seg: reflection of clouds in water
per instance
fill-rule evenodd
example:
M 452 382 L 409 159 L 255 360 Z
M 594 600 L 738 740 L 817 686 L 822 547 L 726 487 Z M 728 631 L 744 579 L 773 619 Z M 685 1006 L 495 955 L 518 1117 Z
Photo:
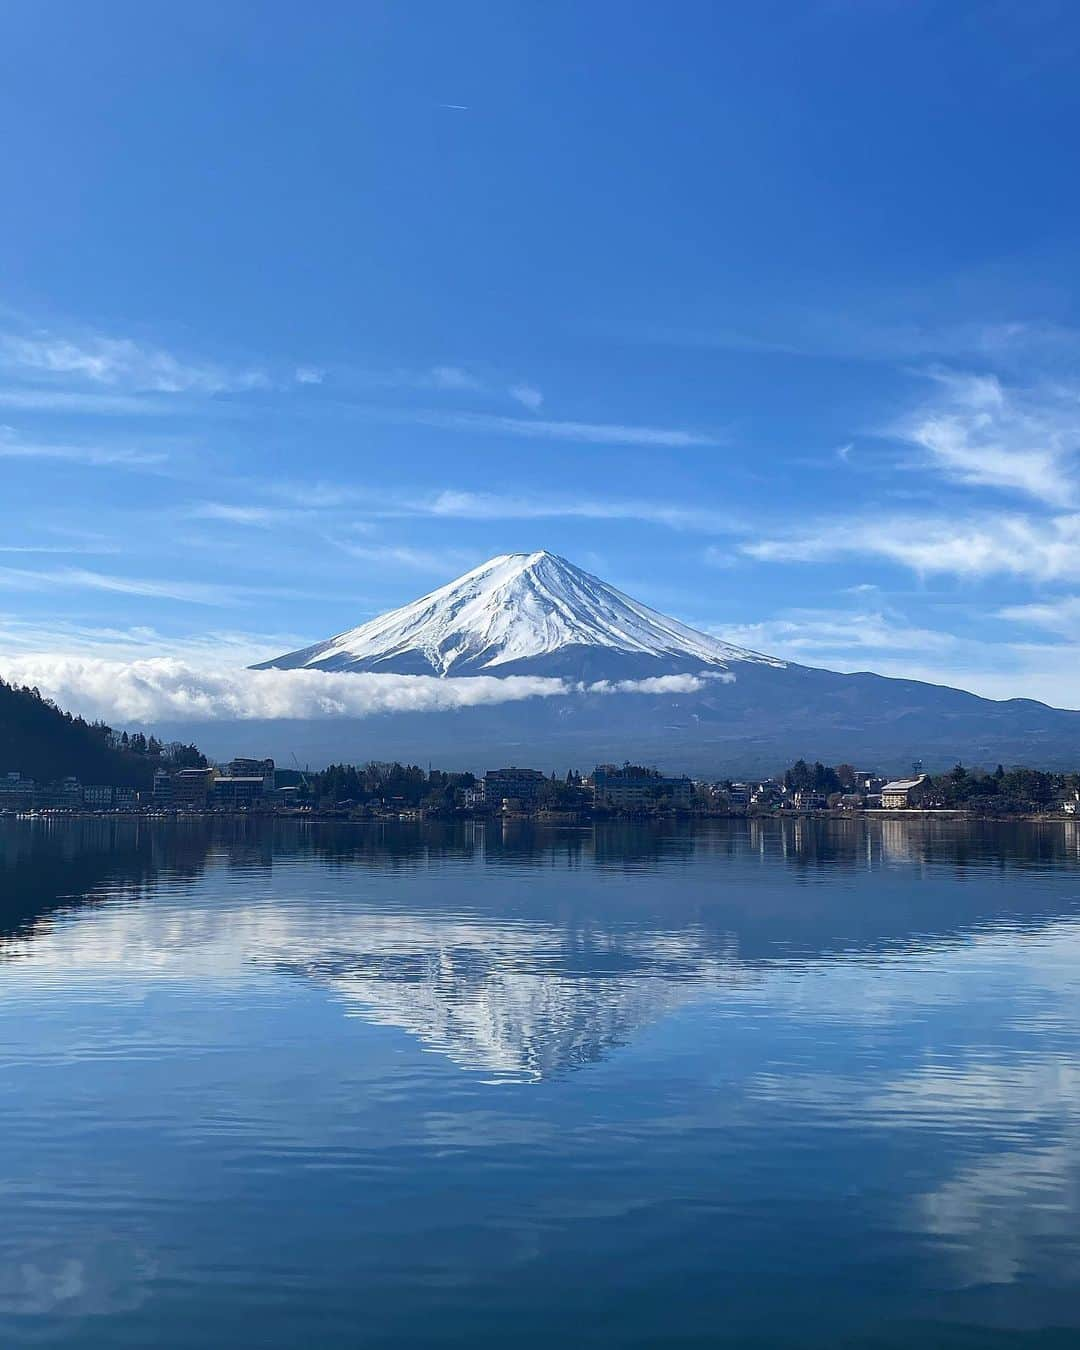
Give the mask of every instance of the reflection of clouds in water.
M 953 1072 L 939 1067 L 898 1080 L 879 1098 L 897 1126 L 949 1131 L 966 1151 L 993 1152 L 959 1168 L 951 1179 L 912 1200 L 917 1226 L 940 1240 L 951 1269 L 963 1284 L 1008 1283 L 1032 1274 L 1059 1282 L 1080 1276 L 1080 1257 L 1063 1250 L 1075 1232 L 1076 1216 L 1080 1209 L 1080 1068 L 1072 1058 L 1056 1054 L 1035 1060 L 1028 1055 L 1016 1063 L 973 1063 Z M 1042 1147 L 1031 1147 L 1040 1136 L 1048 1141 Z
M 838 1127 L 920 1133 L 937 1159 L 955 1169 L 944 1182 L 899 1204 L 899 1225 L 932 1238 L 954 1285 L 1007 1284 L 1033 1275 L 1056 1284 L 1080 1278 L 1080 1254 L 1068 1250 L 1080 1211 L 1080 1067 L 1071 1056 L 1016 1051 L 1017 1060 L 986 1061 L 975 1046 L 970 1061 L 959 1065 L 936 1064 L 889 1079 L 823 1074 L 759 1075 L 750 1086 L 754 1097 L 815 1112 Z
M 1075 1235 L 1077 1213 L 1080 1208 L 1080 1137 L 1073 1124 L 1069 1139 L 1040 1149 L 1015 1149 L 976 1162 L 939 1187 L 912 1200 L 912 1215 L 918 1228 L 938 1239 L 956 1277 L 963 1285 L 1008 1284 L 1033 1275 L 1057 1285 L 1080 1278 L 1080 1255 L 1070 1248 Z
M 95 1240 L 102 1216 L 139 1215 L 138 1241 L 158 1250 L 172 1289 L 203 1280 L 209 1259 L 239 1260 L 226 1239 L 248 1223 L 254 1262 L 280 1261 L 264 1202 L 282 1177 L 350 1212 L 393 1196 L 397 1218 L 431 1219 L 419 1189 L 452 1176 L 455 1235 L 439 1258 L 441 1277 L 460 1279 L 481 1243 L 489 1272 L 544 1259 L 553 1240 L 581 1221 L 601 1243 L 697 1239 L 743 1244 L 748 1270 L 779 1268 L 773 1230 L 790 1222 L 795 1276 L 817 1261 L 846 1261 L 852 1243 L 872 1280 L 893 1287 L 907 1317 L 926 1303 L 986 1313 L 986 1293 L 1011 1311 L 1080 1281 L 1075 1225 L 1080 1209 L 1080 942 L 1075 869 L 1061 863 L 1057 826 L 1013 866 L 1003 850 L 976 866 L 962 847 L 928 860 L 927 832 L 900 821 L 843 833 L 852 842 L 838 871 L 815 823 L 745 830 L 718 831 L 655 858 L 598 834 L 611 864 L 572 847 L 524 852 L 522 832 L 500 831 L 499 852 L 436 851 L 442 837 L 428 832 L 431 853 L 394 856 L 379 831 L 349 833 L 370 849 L 291 855 L 244 840 L 186 851 L 181 875 L 175 843 L 131 862 L 142 891 L 101 870 L 80 892 L 102 903 L 41 911 L 20 935 L 0 939 L 0 1001 L 14 1034 L 2 1064 L 33 1064 L 44 1138 L 62 1139 L 76 1166 L 55 1182 L 68 1208 L 50 1230 L 64 1237 L 33 1248 L 9 1230 L 0 1278 L 0 1314 L 63 1321 L 71 1312 L 124 1311 L 155 1292 L 155 1271 L 135 1247 Z M 118 1130 L 100 1144 L 111 1167 L 90 1192 L 82 1182 L 79 1083 L 115 1089 Z M 37 1181 L 37 1140 L 26 1131 L 14 1164 Z M 639 1040 L 604 1072 L 568 1074 Z M 50 882 L 52 899 L 79 896 L 67 873 Z M 403 1031 L 363 1034 L 360 1022 Z M 294 1273 L 308 1279 L 307 1248 Z M 126 1207 L 97 1208 L 111 1194 Z
M 10 969 L 30 985 L 27 996 L 39 997 L 42 982 L 67 987 L 88 979 L 235 981 L 270 970 L 323 983 L 350 1011 L 375 1024 L 400 1027 L 463 1067 L 528 1079 L 598 1060 L 637 1031 L 710 988 L 729 987 L 751 976 L 728 951 L 725 940 L 691 927 L 680 933 L 639 929 L 579 934 L 551 924 L 420 913 L 375 913 L 302 903 L 185 910 L 153 906 L 82 914 L 7 944 L 7 956 L 21 959 Z M 14 980 L 8 997 L 18 995 L 20 979 Z
M 353 1012 L 374 1023 L 399 1027 L 463 1067 L 532 1079 L 596 1060 L 647 1026 L 695 1000 L 767 1007 L 771 1016 L 807 1023 L 871 1029 L 961 1006 L 998 989 L 1020 1029 L 1069 1025 L 1076 1009 L 1080 922 L 1063 920 L 1034 934 L 992 928 L 961 940 L 914 943 L 909 951 L 852 951 L 824 956 L 742 960 L 737 934 L 700 927 L 621 926 L 592 918 L 587 925 L 431 909 L 412 912 L 344 904 L 333 895 L 252 903 L 242 891 L 232 903 L 197 903 L 186 889 L 181 903 L 161 892 L 154 904 L 112 905 L 70 913 L 4 945 L 7 998 L 39 998 L 43 985 L 69 990 L 81 981 L 116 980 L 118 997 L 138 997 L 138 983 L 175 980 L 231 986 L 274 971 L 323 983 Z M 889 1115 L 917 1114 L 919 1104 L 899 1083 L 892 1091 L 909 1094 Z M 785 1076 L 785 1092 L 800 1099 L 800 1083 Z
M 18 1258 L 0 1264 L 0 1315 L 17 1317 L 34 1316 L 78 1317 L 130 1311 L 144 1303 L 158 1267 L 145 1251 L 105 1233 L 88 1233 L 78 1246 L 62 1240 L 53 1245 L 38 1244 L 21 1252 Z
M 899 1078 L 870 1098 L 868 1112 L 894 1118 L 892 1123 L 915 1127 L 946 1128 L 961 1123 L 989 1129 L 1006 1140 L 1017 1135 L 1019 1128 L 1050 1115 L 1065 1113 L 1080 1122 L 1080 1066 L 1070 1058 L 1050 1056 L 1036 1060 L 1027 1055 L 1018 1063 L 987 1063 L 961 1067 L 937 1066 Z

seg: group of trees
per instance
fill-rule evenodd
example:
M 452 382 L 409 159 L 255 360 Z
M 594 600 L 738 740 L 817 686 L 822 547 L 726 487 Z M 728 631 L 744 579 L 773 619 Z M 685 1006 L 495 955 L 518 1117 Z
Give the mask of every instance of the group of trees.
M 407 808 L 421 807 L 433 811 L 450 811 L 460 804 L 460 791 L 476 786 L 477 778 L 470 772 L 449 772 L 433 769 L 426 771 L 417 766 L 397 763 L 371 762 L 363 765 L 335 764 L 308 776 L 308 789 L 313 802 L 326 805 L 366 805 L 374 803 L 398 804 Z M 584 796 L 581 774 L 571 770 L 563 779 L 553 775 L 544 782 L 537 795 L 537 805 L 543 808 L 569 810 L 580 807 Z
M 206 761 L 195 745 L 166 744 L 140 733 L 117 732 L 103 722 L 91 722 L 60 709 L 35 688 L 15 686 L 0 680 L 0 773 L 17 772 L 42 784 L 75 775 L 81 782 L 133 788 L 147 788 L 157 767 L 177 768 L 206 766 Z
M 1018 813 L 1045 810 L 1080 789 L 1080 774 L 1042 771 L 1025 767 L 1015 767 L 1007 770 L 1001 765 L 989 773 L 958 764 L 947 773 L 931 777 L 924 786 L 921 794 L 927 805 Z
M 584 803 L 586 797 L 581 774 L 572 769 L 562 780 L 552 773 L 538 793 L 537 803 L 542 809 L 570 811 L 580 809 Z
M 393 763 L 372 762 L 364 765 L 334 764 L 309 777 L 310 793 L 317 802 L 366 804 L 380 801 L 397 802 L 410 808 L 422 806 L 431 809 L 444 809 L 454 806 L 456 790 L 475 786 L 475 776 L 470 773 L 449 773 L 438 770 L 425 771 L 418 766 Z
M 1043 771 L 1025 767 L 1005 768 L 1000 764 L 992 772 L 958 765 L 943 774 L 931 775 L 912 797 L 912 804 L 933 807 L 967 809 L 992 813 L 1022 813 L 1043 811 L 1080 789 L 1080 774 Z M 857 789 L 855 770 L 848 763 L 830 767 L 819 762 L 811 765 L 801 758 L 784 773 L 784 785 L 790 791 L 810 791 L 826 798 Z
M 849 763 L 833 767 L 817 762 L 812 766 L 801 758 L 784 773 L 784 784 L 788 791 L 809 791 L 827 796 L 834 793 L 854 791 L 856 784 L 856 771 Z

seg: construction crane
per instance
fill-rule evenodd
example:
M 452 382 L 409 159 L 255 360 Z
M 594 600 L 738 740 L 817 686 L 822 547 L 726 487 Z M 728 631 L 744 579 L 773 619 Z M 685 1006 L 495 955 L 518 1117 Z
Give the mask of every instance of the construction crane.
M 291 756 L 293 761 L 294 766 L 300 777 L 300 784 L 306 793 L 310 793 L 310 783 L 308 778 L 306 769 L 301 768 L 295 752 L 291 752 Z

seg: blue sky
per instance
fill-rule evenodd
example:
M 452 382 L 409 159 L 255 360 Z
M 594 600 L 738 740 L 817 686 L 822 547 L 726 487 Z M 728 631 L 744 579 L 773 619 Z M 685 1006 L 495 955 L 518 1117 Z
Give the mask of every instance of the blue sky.
M 4 210 L 0 222 L 0 668 L 16 674 L 74 656 L 121 661 L 152 657 L 237 666 L 359 623 L 500 552 L 551 548 L 668 613 L 751 646 L 810 664 L 905 674 L 1080 707 L 1080 315 L 1076 301 L 1080 14 L 1067 3 L 569 4 L 78 4 L 15 0 L 1 13 Z

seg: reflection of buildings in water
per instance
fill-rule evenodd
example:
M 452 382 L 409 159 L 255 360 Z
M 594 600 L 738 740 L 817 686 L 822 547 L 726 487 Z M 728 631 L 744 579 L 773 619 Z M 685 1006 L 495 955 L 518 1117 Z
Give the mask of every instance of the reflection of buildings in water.
M 921 844 L 922 840 L 913 830 L 909 822 L 893 818 L 882 818 L 875 823 L 879 826 L 882 860 L 888 863 L 897 864 L 914 864 L 918 859 L 918 854 L 921 850 L 916 850 L 915 843 Z

